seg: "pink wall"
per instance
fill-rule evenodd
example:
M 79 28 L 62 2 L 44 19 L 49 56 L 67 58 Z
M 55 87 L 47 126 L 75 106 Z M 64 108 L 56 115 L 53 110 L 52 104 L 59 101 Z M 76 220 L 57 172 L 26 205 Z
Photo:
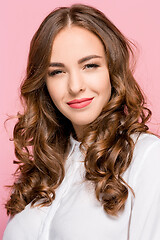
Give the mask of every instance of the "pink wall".
M 137 65 L 136 76 L 139 83 L 148 97 L 148 102 L 153 112 L 152 123 L 150 123 L 151 130 L 153 130 L 158 133 L 160 128 L 157 123 L 160 122 L 160 101 L 159 97 L 160 83 L 160 63 L 159 59 L 160 47 L 160 40 L 159 13 L 160 5 L 159 0 L 136 0 L 132 1 L 124 0 L 85 0 L 78 1 L 66 0 L 33 0 L 35 1 L 29 0 L 24 1 L 18 0 L 6 0 L 0 3 L 0 27 L 1 31 L 0 46 L 0 55 L 1 59 L 0 66 L 1 73 L 0 114 L 0 135 L 1 157 L 0 180 L 0 240 L 7 222 L 7 217 L 3 205 L 8 195 L 8 193 L 3 186 L 12 182 L 11 174 L 13 173 L 14 169 L 12 162 L 14 158 L 14 153 L 13 144 L 8 140 L 12 133 L 7 133 L 4 129 L 3 123 L 6 118 L 6 114 L 16 114 L 19 108 L 19 103 L 18 98 L 19 92 L 18 87 L 24 75 L 27 56 L 30 41 L 32 36 L 42 20 L 51 10 L 58 6 L 64 6 L 79 2 L 89 4 L 94 6 L 105 12 L 108 17 L 117 25 L 124 34 L 138 43 L 140 50 L 140 57 Z M 14 124 L 9 124 L 9 128 L 10 130 Z

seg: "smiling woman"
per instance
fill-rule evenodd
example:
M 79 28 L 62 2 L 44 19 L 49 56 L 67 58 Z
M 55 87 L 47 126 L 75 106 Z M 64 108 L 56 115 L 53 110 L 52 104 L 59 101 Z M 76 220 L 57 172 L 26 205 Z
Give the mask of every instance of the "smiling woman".
M 37 239 L 42 240 L 78 239 L 145 240 L 158 240 L 160 236 L 160 218 L 159 214 L 160 192 L 159 188 L 160 182 L 159 174 L 160 162 L 160 142 L 159 138 L 150 133 L 146 124 L 151 115 L 151 111 L 145 107 L 145 101 L 140 88 L 134 78 L 130 62 L 130 56 L 133 56 L 131 44 L 106 16 L 98 10 L 90 6 L 78 4 L 67 7 L 58 8 L 49 14 L 44 20 L 35 34 L 31 42 L 26 76 L 21 87 L 21 97 L 24 106 L 24 112 L 16 114 L 18 119 L 14 129 L 14 141 L 18 167 L 16 174 L 16 179 L 12 187 L 12 193 L 6 205 L 7 212 L 11 217 L 4 234 L 3 240 Z
M 83 131 L 84 127 L 95 120 L 100 114 L 107 103 L 111 95 L 111 87 L 108 68 L 104 46 L 98 37 L 91 32 L 81 27 L 73 26 L 68 26 L 60 31 L 58 35 L 55 38 L 53 43 L 49 71 L 46 80 L 46 84 L 50 95 L 56 107 L 66 118 L 70 120 L 74 128 L 76 135 L 79 140 L 83 137 Z

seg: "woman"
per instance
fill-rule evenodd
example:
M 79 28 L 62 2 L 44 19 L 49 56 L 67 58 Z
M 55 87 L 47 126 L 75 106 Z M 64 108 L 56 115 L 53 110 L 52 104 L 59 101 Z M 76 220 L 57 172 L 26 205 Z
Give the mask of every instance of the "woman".
M 24 113 L 17 113 L 18 121 L 14 129 L 14 141 L 18 167 L 16 180 L 12 188 L 12 194 L 6 205 L 7 211 L 11 217 L 4 234 L 4 239 L 44 239 L 49 240 L 76 239 L 144 240 L 160 240 L 160 188 L 159 168 L 160 164 L 160 140 L 155 136 L 149 133 L 146 123 L 150 117 L 151 113 L 145 106 L 144 98 L 138 85 L 135 80 L 129 63 L 132 50 L 128 41 L 116 27 L 105 17 L 103 13 L 92 7 L 80 4 L 57 9 L 50 13 L 45 19 L 34 36 L 31 43 L 26 77 L 21 87 L 21 96 L 24 106 Z

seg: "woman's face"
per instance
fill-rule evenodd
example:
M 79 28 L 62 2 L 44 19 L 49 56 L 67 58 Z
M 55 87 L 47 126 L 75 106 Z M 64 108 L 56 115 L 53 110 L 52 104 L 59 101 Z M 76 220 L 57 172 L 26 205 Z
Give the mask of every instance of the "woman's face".
M 91 32 L 83 28 L 75 26 L 68 26 L 58 33 L 53 43 L 51 57 L 46 82 L 49 93 L 54 103 L 61 113 L 72 122 L 73 126 L 78 137 L 80 137 L 84 126 L 94 121 L 100 114 L 103 108 L 107 103 L 111 94 L 111 87 L 108 68 L 104 48 L 99 38 Z

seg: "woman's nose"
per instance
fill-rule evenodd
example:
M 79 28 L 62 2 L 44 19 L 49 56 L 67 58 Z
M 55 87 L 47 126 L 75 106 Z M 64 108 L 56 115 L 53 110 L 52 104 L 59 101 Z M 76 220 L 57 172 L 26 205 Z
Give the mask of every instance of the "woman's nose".
M 80 91 L 81 92 L 85 90 L 85 83 L 82 75 L 79 71 L 75 71 L 71 73 L 70 73 L 68 81 L 68 89 L 69 93 L 73 95 L 77 95 Z

